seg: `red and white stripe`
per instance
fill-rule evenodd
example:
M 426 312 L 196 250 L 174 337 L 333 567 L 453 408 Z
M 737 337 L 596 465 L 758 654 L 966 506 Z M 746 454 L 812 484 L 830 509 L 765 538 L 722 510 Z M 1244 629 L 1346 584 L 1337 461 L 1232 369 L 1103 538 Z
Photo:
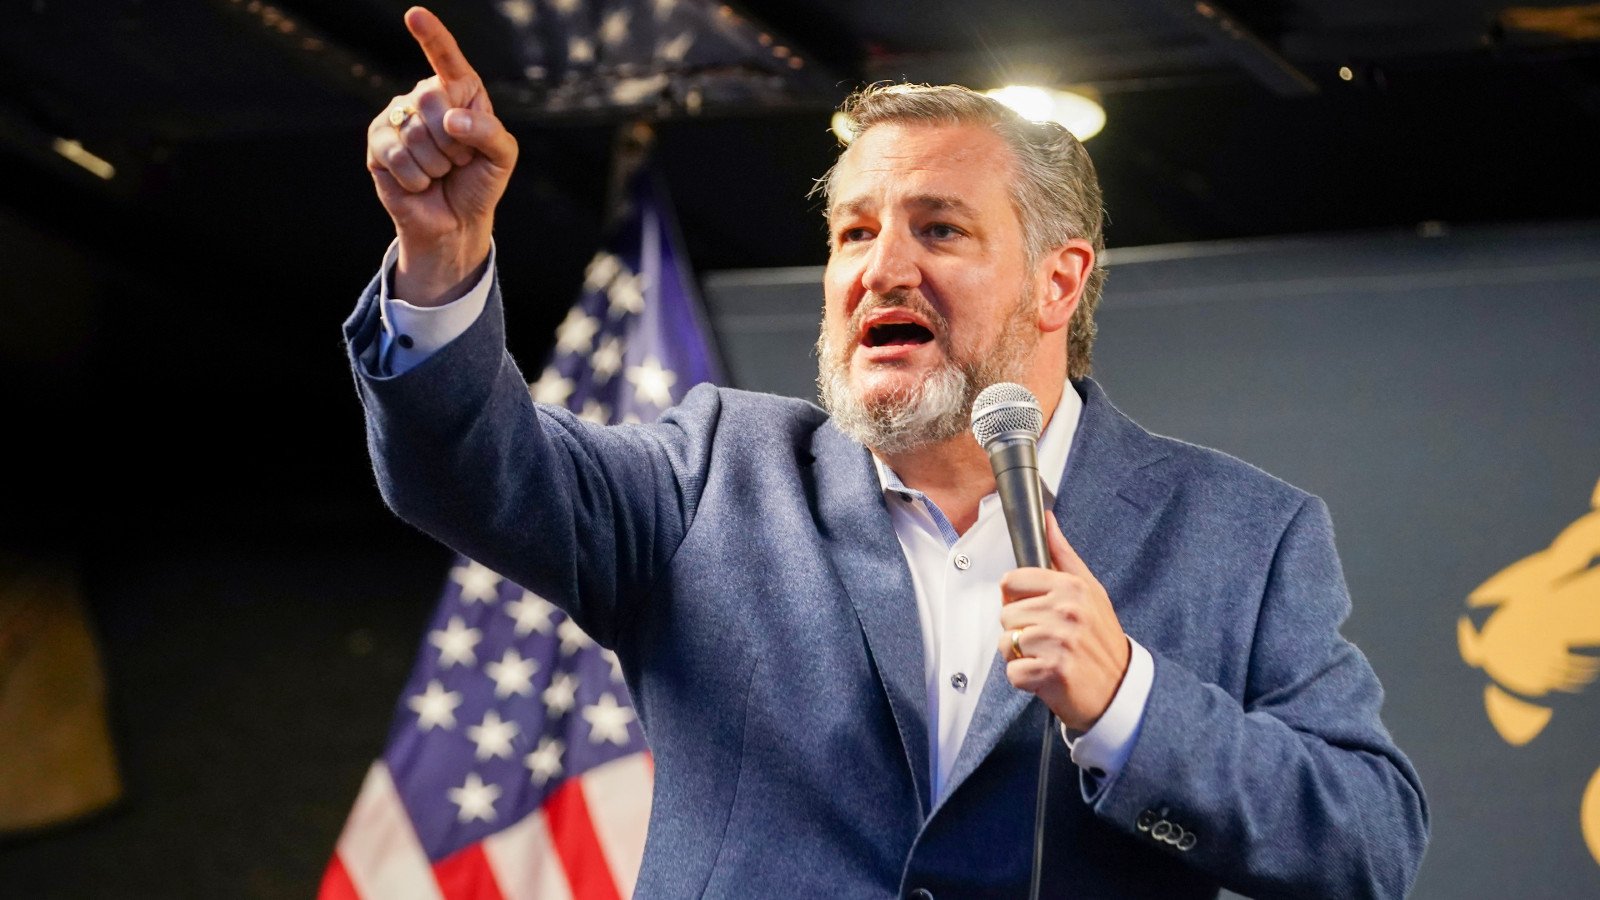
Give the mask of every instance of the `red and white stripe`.
M 653 767 L 648 754 L 636 754 L 602 765 L 564 783 L 546 799 L 544 806 L 519 822 L 435 864 L 428 860 L 386 767 L 380 760 L 371 767 L 323 879 L 318 900 L 582 900 L 620 900 L 631 896 L 636 883 L 649 815 Z

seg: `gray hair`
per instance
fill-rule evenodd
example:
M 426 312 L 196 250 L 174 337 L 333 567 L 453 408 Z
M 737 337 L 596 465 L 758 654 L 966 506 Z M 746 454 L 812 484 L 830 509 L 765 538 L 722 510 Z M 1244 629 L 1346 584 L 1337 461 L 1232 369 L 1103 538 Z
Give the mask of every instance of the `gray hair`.
M 1087 240 L 1095 250 L 1095 263 L 1069 326 L 1068 377 L 1079 380 L 1090 373 L 1096 328 L 1094 317 L 1105 279 L 1102 196 L 1094 166 L 1081 142 L 1059 124 L 1030 122 L 998 101 L 970 89 L 954 85 L 879 83 L 860 89 L 845 100 L 839 109 L 852 121 L 855 139 L 876 125 L 887 123 L 968 124 L 991 127 L 1010 149 L 1014 159 L 1012 201 L 1023 231 L 1026 256 L 1030 270 L 1050 251 L 1073 239 Z M 824 196 L 831 210 L 837 160 L 811 192 Z

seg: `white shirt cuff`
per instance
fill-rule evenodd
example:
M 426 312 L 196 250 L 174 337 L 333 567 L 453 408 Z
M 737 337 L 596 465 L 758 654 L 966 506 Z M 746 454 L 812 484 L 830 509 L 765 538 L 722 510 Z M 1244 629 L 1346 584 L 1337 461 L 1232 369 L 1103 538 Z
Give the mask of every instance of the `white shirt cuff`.
M 484 275 L 466 294 L 454 301 L 437 307 L 419 307 L 387 294 L 398 254 L 398 240 L 394 240 L 385 254 L 380 281 L 380 317 L 382 327 L 378 347 L 383 372 L 396 376 L 410 370 L 466 331 L 485 309 L 495 270 L 495 249 L 492 243 Z
M 1138 735 L 1154 678 L 1154 662 L 1150 652 L 1129 636 L 1131 654 L 1128 669 L 1110 705 L 1090 730 L 1074 738 L 1062 722 L 1060 731 L 1075 764 L 1098 780 L 1113 778 L 1125 764 Z

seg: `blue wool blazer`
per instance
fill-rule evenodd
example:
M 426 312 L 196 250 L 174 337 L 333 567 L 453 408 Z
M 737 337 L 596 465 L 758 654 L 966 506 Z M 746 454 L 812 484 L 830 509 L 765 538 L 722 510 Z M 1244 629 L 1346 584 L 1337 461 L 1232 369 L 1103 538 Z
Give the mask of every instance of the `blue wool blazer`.
M 404 376 L 382 377 L 370 365 L 379 327 L 375 281 L 345 326 L 378 484 L 385 499 L 406 521 L 560 605 L 598 642 L 616 650 L 656 759 L 655 796 L 637 897 L 1025 898 L 1040 744 L 1049 713 L 1037 699 L 1008 685 L 998 653 L 944 798 L 931 798 L 923 657 L 913 586 L 868 454 L 810 403 L 702 385 L 654 425 L 601 428 L 530 400 L 525 378 L 506 352 L 499 289 L 469 331 Z M 1379 720 L 1382 690 L 1364 656 L 1338 633 L 1350 606 L 1326 509 L 1319 500 L 1226 455 L 1142 431 L 1089 379 L 1074 383 L 1085 404 L 1054 511 L 1067 537 L 1108 591 L 1125 630 L 1153 653 L 1156 671 L 1141 730 L 1121 773 L 1102 781 L 1080 774 L 1065 752 L 1052 753 L 1043 894 L 1054 897 L 1211 897 L 1223 886 L 1251 896 L 1401 897 L 1412 882 L 1426 843 L 1427 813 L 1419 778 Z

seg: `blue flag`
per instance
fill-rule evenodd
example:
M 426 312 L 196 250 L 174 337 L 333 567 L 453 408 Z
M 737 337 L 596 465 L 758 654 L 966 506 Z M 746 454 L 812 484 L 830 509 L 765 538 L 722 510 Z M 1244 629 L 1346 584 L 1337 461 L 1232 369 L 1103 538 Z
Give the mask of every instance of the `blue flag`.
M 395 715 L 384 756 L 372 766 L 323 881 L 320 897 L 625 897 L 630 895 L 641 859 L 653 768 L 614 654 L 601 649 L 547 600 L 462 557 L 453 568 Z M 550 361 L 530 390 L 537 401 L 565 406 L 585 419 L 605 425 L 652 421 L 696 383 L 718 380 L 717 367 L 664 193 L 647 166 L 632 179 L 628 205 L 612 238 L 587 267 L 583 293 L 560 326 Z

